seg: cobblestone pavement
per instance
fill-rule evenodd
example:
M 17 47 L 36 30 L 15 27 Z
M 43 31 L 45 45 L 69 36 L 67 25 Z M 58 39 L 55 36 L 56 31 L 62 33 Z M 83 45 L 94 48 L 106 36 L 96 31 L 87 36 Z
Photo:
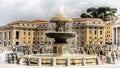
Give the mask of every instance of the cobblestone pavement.
M 62 66 L 54 66 L 56 67 L 50 66 L 30 66 L 24 65 L 10 64 L 0 64 L 0 67 L 3 68 L 120 68 L 120 64 L 110 64 L 98 65 L 84 66 L 68 66 L 70 67 Z

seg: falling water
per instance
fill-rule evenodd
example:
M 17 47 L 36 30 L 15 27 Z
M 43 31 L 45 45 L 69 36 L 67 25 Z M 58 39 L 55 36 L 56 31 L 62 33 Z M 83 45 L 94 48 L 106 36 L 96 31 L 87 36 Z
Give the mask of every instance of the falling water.
M 70 23 L 66 23 L 65 27 L 67 30 L 67 32 L 72 32 L 72 25 L 74 24 Z
M 48 23 L 48 31 L 53 31 L 54 33 L 56 26 L 56 24 L 54 23 Z
M 63 13 L 64 11 L 63 6 L 62 2 L 63 4 L 63 0 L 59 0 L 58 3 L 58 11 L 59 13 Z
M 75 40 L 75 45 L 78 46 L 77 39 L 78 35 L 76 33 Z

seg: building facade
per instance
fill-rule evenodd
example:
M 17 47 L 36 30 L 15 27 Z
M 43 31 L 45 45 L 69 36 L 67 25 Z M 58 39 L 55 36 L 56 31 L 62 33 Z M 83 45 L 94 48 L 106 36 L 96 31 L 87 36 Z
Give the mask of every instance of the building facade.
M 16 21 L 6 24 L 8 25 L 2 26 L 0 28 L 0 45 L 4 46 L 5 47 L 20 46 L 29 45 L 31 46 L 35 44 L 40 44 L 44 41 L 40 39 L 43 38 L 44 34 L 43 36 L 44 33 L 43 32 L 48 29 L 46 28 L 47 24 L 47 21 L 40 20 L 36 20 L 34 21 Z
M 112 30 L 113 26 L 113 22 L 111 21 L 106 21 L 104 22 L 105 26 L 105 44 L 112 44 L 112 34 L 113 28 Z
M 97 18 L 78 18 L 74 19 L 73 29 L 77 32 L 78 36 L 78 41 L 79 45 L 83 46 L 86 45 L 104 45 L 105 43 L 105 26 L 102 20 Z
M 0 28 L 0 45 L 5 47 L 22 46 L 27 45 L 31 46 L 38 45 L 43 46 L 47 45 L 51 45 L 53 42 L 53 41 L 45 36 L 44 32 L 48 30 L 49 26 L 48 28 L 48 21 L 40 20 L 28 21 L 24 21 L 20 20 L 22 21 L 14 21 L 10 23 L 6 24 L 8 25 L 2 26 Z M 111 24 L 107 23 L 105 25 L 104 21 L 98 18 L 76 18 L 74 19 L 73 20 L 73 25 L 72 30 L 76 32 L 77 33 L 77 44 L 75 43 L 76 39 L 74 42 L 73 40 L 73 46 L 74 44 L 77 45 L 81 46 L 88 45 L 104 45 L 106 43 L 111 43 L 112 32 L 111 27 L 112 27 Z M 108 28 L 110 27 L 110 29 L 106 29 Z M 110 33 L 107 33 L 108 32 Z
M 119 47 L 120 43 L 120 14 L 115 21 L 113 23 L 113 33 L 112 31 L 113 36 L 112 38 L 114 40 L 112 41 L 114 45 L 118 45 Z

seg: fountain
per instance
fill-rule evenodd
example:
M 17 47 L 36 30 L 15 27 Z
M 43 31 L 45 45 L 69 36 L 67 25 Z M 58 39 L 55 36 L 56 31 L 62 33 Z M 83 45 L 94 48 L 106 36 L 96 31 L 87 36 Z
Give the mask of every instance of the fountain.
M 50 19 L 48 26 L 49 27 L 48 31 L 45 32 L 45 34 L 48 38 L 53 39 L 54 39 L 53 48 L 53 54 L 37 54 L 26 56 L 25 57 L 27 60 L 28 64 L 31 64 L 29 63 L 34 61 L 40 65 L 50 65 L 54 66 L 59 65 L 68 65 L 66 66 L 75 65 L 81 65 L 92 64 L 96 64 L 96 56 L 94 56 L 83 54 L 70 54 L 69 51 L 70 51 L 69 44 L 68 45 L 69 40 L 74 39 L 76 36 L 77 38 L 77 36 L 76 32 L 73 32 L 72 29 L 72 24 L 73 20 L 69 17 L 65 15 L 61 12 L 59 13 L 55 16 Z
M 53 47 L 53 56 L 65 56 L 69 55 L 69 48 L 68 50 L 69 46 L 67 42 L 67 39 L 70 39 L 75 38 L 76 34 L 76 32 L 69 31 L 69 33 L 66 28 L 65 26 L 67 22 L 68 23 L 72 22 L 72 19 L 66 16 L 62 13 L 61 13 L 57 15 L 56 16 L 51 18 L 50 23 L 55 23 L 56 25 L 54 33 L 53 31 L 49 31 L 45 32 L 45 35 L 49 38 L 53 38 L 55 41 Z

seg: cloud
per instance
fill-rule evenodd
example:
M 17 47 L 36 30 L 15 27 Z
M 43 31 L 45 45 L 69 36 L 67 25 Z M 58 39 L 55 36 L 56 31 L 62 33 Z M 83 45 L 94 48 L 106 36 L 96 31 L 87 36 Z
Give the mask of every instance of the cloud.
M 58 14 L 58 0 L 0 0 L 0 22 L 1 22 L 0 24 L 3 25 L 12 21 L 17 20 L 28 20 L 43 19 L 49 20 L 50 18 L 51 17 L 55 15 L 57 12 Z M 80 14 L 84 12 L 85 12 L 88 7 L 95 7 L 107 5 L 113 7 L 118 8 L 118 14 L 120 11 L 120 6 L 119 8 L 120 4 L 119 6 L 120 1 L 119 0 L 113 1 L 115 0 L 63 0 L 63 4 L 62 2 L 64 9 L 64 13 L 69 16 L 72 17 L 80 17 Z

